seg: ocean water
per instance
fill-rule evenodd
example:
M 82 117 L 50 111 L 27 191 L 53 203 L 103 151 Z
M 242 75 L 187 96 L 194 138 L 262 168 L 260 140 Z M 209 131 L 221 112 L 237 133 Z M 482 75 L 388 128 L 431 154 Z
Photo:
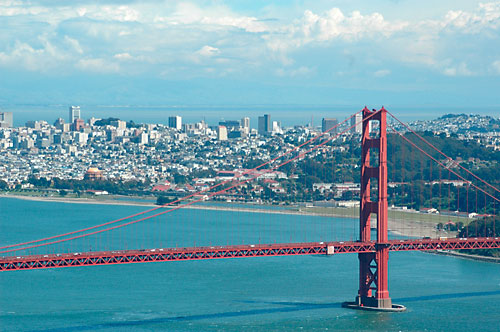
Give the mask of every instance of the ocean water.
M 500 314 L 500 265 L 416 252 L 390 254 L 389 288 L 394 302 L 408 306 L 408 311 L 401 313 L 383 313 L 358 311 L 341 308 L 341 301 L 354 299 L 357 289 L 357 256 L 353 255 L 278 257 L 136 264 L 5 272 L 0 273 L 0 331 L 304 331 L 498 331 Z M 141 211 L 143 207 L 25 201 L 0 197 L 0 244 L 12 243 L 58 233 Z M 251 219 L 265 220 L 266 214 L 249 213 L 236 218 L 233 212 L 221 211 L 218 216 L 242 223 L 252 224 Z M 323 217 L 297 216 L 307 225 L 320 225 L 329 219 Z M 344 220 L 346 229 L 353 220 Z M 282 228 L 277 227 L 270 232 L 281 232 Z M 200 216 L 214 217 L 209 213 Z

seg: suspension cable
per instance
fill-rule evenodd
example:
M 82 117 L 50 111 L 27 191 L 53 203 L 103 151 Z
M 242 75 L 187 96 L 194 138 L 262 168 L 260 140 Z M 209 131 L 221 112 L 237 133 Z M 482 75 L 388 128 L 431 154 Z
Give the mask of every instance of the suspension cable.
M 154 208 L 144 211 L 125 217 L 97 225 L 73 231 L 66 233 L 44 238 L 0 247 L 0 249 L 6 249 L 16 247 L 47 241 L 95 229 L 113 224 L 133 218 L 172 205 L 176 204 L 187 199 L 204 193 L 233 181 L 234 179 L 253 172 L 285 156 L 318 139 L 354 117 L 363 110 L 360 110 L 336 125 L 328 129 L 316 136 L 278 156 L 251 169 L 241 173 L 237 176 L 192 194 L 188 195 L 176 200 Z

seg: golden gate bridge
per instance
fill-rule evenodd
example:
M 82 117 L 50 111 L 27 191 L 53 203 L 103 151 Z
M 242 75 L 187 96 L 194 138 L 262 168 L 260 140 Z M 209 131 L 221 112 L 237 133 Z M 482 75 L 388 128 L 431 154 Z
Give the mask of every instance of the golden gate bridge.
M 444 153 L 385 109 L 370 110 L 366 107 L 334 127 L 298 145 L 252 169 L 243 171 L 235 176 L 161 206 L 93 226 L 39 239 L 0 246 L 0 271 L 23 270 L 136 263 L 252 257 L 307 255 L 331 255 L 357 252 L 359 261 L 359 289 L 354 302 L 346 302 L 346 306 L 372 310 L 404 311 L 403 306 L 393 304 L 389 295 L 388 280 L 389 251 L 421 251 L 486 249 L 500 248 L 500 238 L 496 236 L 495 207 L 499 199 L 500 190 L 478 176 Z M 307 242 L 308 225 L 304 224 L 300 230 L 293 222 L 286 223 L 288 213 L 281 211 L 277 214 L 269 213 L 266 222 L 260 213 L 255 215 L 259 222 L 244 230 L 237 229 L 242 223 L 238 216 L 231 216 L 229 237 L 224 241 L 214 235 L 221 231 L 220 215 L 206 222 L 207 227 L 198 230 L 190 218 L 200 218 L 199 214 L 180 220 L 189 230 L 189 236 L 200 241 L 192 246 L 179 246 L 166 239 L 173 219 L 169 217 L 179 210 L 198 211 L 190 209 L 193 205 L 231 193 L 243 188 L 288 164 L 303 161 L 306 157 L 323 153 L 334 153 L 333 142 L 358 124 L 362 124 L 360 176 L 359 232 L 355 239 L 334 240 L 336 231 L 345 235 L 333 226 L 334 220 L 322 223 L 323 230 L 309 233 L 309 237 L 319 237 Z M 442 211 L 451 209 L 451 196 L 456 197 L 456 214 L 463 213 L 465 224 L 460 237 L 447 237 L 436 231 L 434 237 L 411 236 L 411 229 L 400 236 L 389 230 L 389 200 L 394 202 L 398 195 L 408 197 L 423 210 L 423 205 L 436 206 Z M 407 152 L 420 155 L 420 174 L 405 174 L 405 148 L 397 151 L 395 147 L 406 145 Z M 426 215 L 412 211 L 413 222 L 423 227 L 420 219 L 426 219 Z M 279 234 L 279 239 L 291 236 L 288 242 L 270 238 L 266 234 Z M 389 189 L 390 175 L 395 183 L 399 183 L 399 190 Z M 393 150 L 388 152 L 388 130 L 390 130 Z M 396 224 L 399 220 L 404 224 L 405 214 L 394 215 Z M 461 182 L 453 193 L 451 179 Z M 363 116 L 359 122 L 351 121 L 360 112 Z M 424 174 L 424 160 L 430 167 L 428 174 Z M 388 172 L 389 157 L 392 165 L 392 175 Z M 460 207 L 460 194 L 467 197 Z M 481 221 L 477 216 L 493 217 Z M 411 165 L 409 169 L 418 170 L 419 166 Z M 130 232 L 135 235 L 135 243 L 130 237 Z M 413 141 L 404 133 L 412 133 Z M 135 249 L 128 249 L 128 245 L 134 245 Z M 277 215 L 281 222 L 276 225 Z M 293 238 L 298 233 L 299 241 Z M 425 185 L 416 186 L 417 181 Z

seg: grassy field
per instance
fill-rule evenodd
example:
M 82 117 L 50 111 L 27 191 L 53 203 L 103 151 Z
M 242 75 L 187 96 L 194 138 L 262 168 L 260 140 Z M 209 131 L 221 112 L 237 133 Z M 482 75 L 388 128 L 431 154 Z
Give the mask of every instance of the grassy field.
M 457 216 L 451 216 L 435 214 L 431 214 L 388 209 L 389 219 L 394 219 L 415 220 L 437 224 L 442 223 L 444 224 L 450 221 L 456 223 L 461 222 L 465 225 L 473 221 L 473 219 Z M 308 207 L 306 208 L 301 208 L 300 211 L 310 213 L 325 214 L 329 214 L 346 217 L 359 218 L 359 207 L 348 208 L 334 207 Z
M 120 201 L 124 203 L 129 200 L 138 203 L 151 204 L 156 197 L 152 196 L 130 196 L 108 195 L 95 195 L 83 193 L 79 196 L 74 193 L 69 193 L 63 197 L 56 191 L 51 192 L 34 190 L 12 190 L 7 193 L 19 196 L 47 198 L 70 199 L 86 199 L 98 201 Z M 473 219 L 457 216 L 451 216 L 435 214 L 420 213 L 413 211 L 392 210 L 388 210 L 390 220 L 391 219 L 426 222 L 434 224 L 442 223 L 444 224 L 450 221 L 456 223 L 461 221 L 465 226 L 475 219 Z M 300 212 L 327 215 L 332 215 L 350 218 L 359 218 L 359 207 L 344 208 L 342 207 L 306 207 L 298 208 L 290 207 L 290 212 L 295 210 Z M 224 202 L 223 204 L 228 204 Z

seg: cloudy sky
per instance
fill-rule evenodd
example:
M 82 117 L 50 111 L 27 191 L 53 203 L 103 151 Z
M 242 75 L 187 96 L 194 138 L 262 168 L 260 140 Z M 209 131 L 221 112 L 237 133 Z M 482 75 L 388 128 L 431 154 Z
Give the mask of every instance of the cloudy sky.
M 48 103 L 64 104 L 171 105 L 214 104 L 219 105 L 293 104 L 316 105 L 362 105 L 366 104 L 426 107 L 495 107 L 500 105 L 500 1 L 484 2 L 469 0 L 350 0 L 324 1 L 318 0 L 149 1 L 38 1 L 0 0 L 0 105 Z

